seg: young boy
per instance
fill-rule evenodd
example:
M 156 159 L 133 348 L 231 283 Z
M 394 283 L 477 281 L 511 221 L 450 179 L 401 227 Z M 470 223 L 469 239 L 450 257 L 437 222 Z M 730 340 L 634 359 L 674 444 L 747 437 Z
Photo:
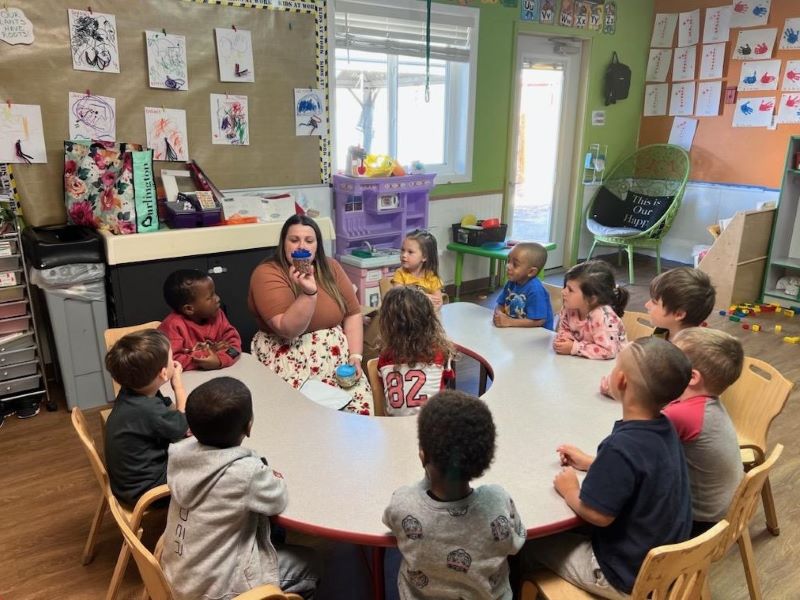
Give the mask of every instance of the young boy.
M 147 491 L 166 482 L 168 444 L 184 437 L 188 431 L 185 413 L 186 395 L 181 377 L 182 367 L 173 358 L 169 340 L 159 331 L 150 329 L 128 334 L 116 342 L 108 352 L 105 359 L 106 368 L 121 388 L 106 424 L 105 459 L 112 491 L 119 500 L 132 505 Z M 160 393 L 159 388 L 169 380 L 175 394 L 175 405 Z
M 254 420 L 250 390 L 241 381 L 228 377 L 217 377 L 195 388 L 187 400 L 186 416 L 193 436 L 169 447 L 168 478 L 171 495 L 161 563 L 176 600 L 231 598 L 261 584 L 276 584 L 283 590 L 312 598 L 318 579 L 312 569 L 313 553 L 310 549 L 288 546 L 275 548 L 270 541 L 270 516 L 280 513 L 288 503 L 287 488 L 281 474 L 274 470 L 252 450 L 241 447 L 242 440 L 249 435 Z
M 656 330 L 655 335 L 671 340 L 682 329 L 699 326 L 706 320 L 713 310 L 715 301 L 715 290 L 707 274 L 697 269 L 688 267 L 679 267 L 660 274 L 650 282 L 650 298 L 645 307 Z
M 178 270 L 169 275 L 163 286 L 165 300 L 173 311 L 163 320 L 159 328 L 169 339 L 176 359 L 185 370 L 199 369 L 210 370 L 228 367 L 236 361 L 241 353 L 241 337 L 220 309 L 220 298 L 216 295 L 214 281 L 207 275 L 197 270 Z
M 506 268 L 508 280 L 498 298 L 493 318 L 494 325 L 498 327 L 542 327 L 553 330 L 553 315 L 549 295 L 540 280 L 536 277 L 547 261 L 547 250 L 538 243 L 521 243 L 514 246 L 508 256 Z
M 741 343 L 731 335 L 718 330 L 694 327 L 680 331 L 673 340 L 674 344 L 685 353 L 692 365 L 691 379 L 684 393 L 662 411 L 673 424 L 683 445 L 687 463 L 692 495 L 693 523 L 692 537 L 702 533 L 726 516 L 733 495 L 743 475 L 743 471 L 737 434 L 729 417 L 718 396 L 739 378 L 743 366 L 744 356 Z
M 557 450 L 564 467 L 554 480 L 555 489 L 577 515 L 592 526 L 591 535 L 566 533 L 528 542 L 521 554 L 521 568 L 524 575 L 537 565 L 544 565 L 563 578 L 595 595 L 615 599 L 630 593 L 642 562 L 652 547 L 688 540 L 692 524 L 690 489 L 686 464 L 680 442 L 671 423 L 660 411 L 667 403 L 681 395 L 691 377 L 691 366 L 685 355 L 676 347 L 661 339 L 651 337 L 634 341 L 622 350 L 610 375 L 611 395 L 622 403 L 622 420 L 616 422 L 610 435 L 599 445 L 597 457 L 590 456 L 571 445 L 560 446 Z M 575 470 L 588 471 L 582 485 L 578 481 Z
M 423 407 L 418 418 L 419 455 L 427 477 L 418 484 L 397 489 L 384 513 L 383 521 L 396 537 L 403 558 L 398 579 L 399 595 L 403 599 L 456 598 L 495 600 L 512 598 L 507 557 L 518 552 L 525 540 L 526 532 L 512 500 L 504 489 L 497 485 L 484 485 L 472 490 L 469 482 L 482 475 L 493 459 L 495 448 L 495 429 L 491 414 L 483 401 L 462 392 L 447 390 L 433 396 Z

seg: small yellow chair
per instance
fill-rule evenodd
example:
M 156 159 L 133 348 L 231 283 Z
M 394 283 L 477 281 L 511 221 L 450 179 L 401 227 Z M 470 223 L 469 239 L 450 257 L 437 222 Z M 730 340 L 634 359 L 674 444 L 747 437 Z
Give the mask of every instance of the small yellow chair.
M 106 346 L 106 350 L 108 350 L 121 338 L 130 333 L 142 330 L 151 329 L 156 329 L 160 326 L 160 321 L 154 321 L 131 326 L 105 329 L 104 336 Z M 112 381 L 114 396 L 116 397 L 120 390 L 120 386 L 117 381 L 112 379 Z
M 639 338 L 652 336 L 655 329 L 652 325 L 647 313 L 626 310 L 622 318 L 623 323 L 628 341 L 633 341 Z
M 383 382 L 378 371 L 377 365 L 378 359 L 374 358 L 367 362 L 367 375 L 371 389 L 372 388 L 374 416 L 385 417 L 385 397 L 384 393 Z
M 631 600 L 645 600 L 650 598 L 661 600 L 686 600 L 699 598 L 705 585 L 710 565 L 725 538 L 724 535 L 728 529 L 728 522 L 723 520 L 706 532 L 686 542 L 654 548 L 649 551 L 641 567 L 630 596 Z M 597 597 L 575 586 L 548 570 L 543 569 L 533 573 L 522 585 L 521 600 L 534 600 L 541 595 L 548 600 L 589 600 Z

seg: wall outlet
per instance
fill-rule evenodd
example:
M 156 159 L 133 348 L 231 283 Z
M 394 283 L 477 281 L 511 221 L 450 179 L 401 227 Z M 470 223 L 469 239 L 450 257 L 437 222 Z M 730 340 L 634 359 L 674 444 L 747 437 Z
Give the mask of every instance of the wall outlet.
M 737 87 L 725 87 L 724 102 L 726 104 L 735 104 L 737 96 Z

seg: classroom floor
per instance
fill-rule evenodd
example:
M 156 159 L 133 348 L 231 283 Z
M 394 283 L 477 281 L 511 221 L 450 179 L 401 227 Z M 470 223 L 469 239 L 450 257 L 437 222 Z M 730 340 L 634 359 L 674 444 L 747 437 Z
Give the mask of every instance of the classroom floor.
M 61 400 L 61 410 L 51 413 L 44 411 L 29 420 L 7 419 L 0 431 L 0 519 L 0 597 L 4 600 L 73 599 L 78 600 L 104 598 L 122 540 L 109 514 L 100 530 L 94 562 L 82 567 L 80 557 L 98 497 L 98 487 Z M 760 505 L 750 528 L 764 598 L 780 600 L 798 597 L 796 577 L 797 565 L 796 551 L 800 550 L 800 445 L 791 441 L 800 437 L 800 391 L 795 387 L 783 413 L 773 423 L 769 444 L 781 443 L 787 446 L 771 478 L 782 533 L 775 539 L 766 530 Z M 368 600 L 368 555 L 358 547 L 341 545 L 332 549 L 330 570 L 318 599 Z M 708 323 L 742 338 L 746 354 L 768 361 L 794 382 L 800 380 L 800 346 L 785 343 L 774 333 L 753 333 L 715 314 Z M 713 597 L 726 600 L 745 600 L 748 595 L 738 550 L 734 549 L 712 569 L 711 586 Z M 637 285 L 631 286 L 630 310 L 643 311 L 648 295 L 648 283 L 655 273 L 654 259 L 636 256 Z M 464 357 L 458 365 L 458 387 L 473 393 L 477 392 L 478 368 L 476 362 Z M 138 598 L 142 583 L 131 560 L 119 600 Z M 800 319 L 771 315 L 756 319 L 769 328 L 780 322 L 786 335 L 800 335 Z M 464 299 L 492 307 L 497 293 L 465 295 Z M 100 421 L 96 410 L 88 412 L 95 439 L 99 439 Z M 615 260 L 612 264 L 623 283 L 626 278 L 626 266 L 617 267 Z M 547 275 L 546 281 L 561 286 L 562 274 Z M 387 575 L 387 585 L 392 593 L 392 578 Z M 386 565 L 397 564 L 390 555 Z

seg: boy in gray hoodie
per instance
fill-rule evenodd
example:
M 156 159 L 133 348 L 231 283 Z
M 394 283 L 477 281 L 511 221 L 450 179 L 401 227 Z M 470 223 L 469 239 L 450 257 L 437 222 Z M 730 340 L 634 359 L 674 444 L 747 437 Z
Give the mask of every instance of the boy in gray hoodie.
M 167 473 L 171 496 L 161 563 L 176 600 L 226 600 L 260 585 L 276 583 L 283 591 L 300 594 L 305 598 L 313 598 L 318 579 L 315 573 L 313 550 L 280 544 L 277 550 L 271 542 L 269 516 L 283 512 L 288 500 L 287 489 L 281 474 L 269 467 L 266 460 L 240 444 L 250 433 L 253 422 L 251 391 L 241 382 L 231 377 L 218 377 L 199 386 L 187 398 L 186 417 L 194 437 L 170 446 Z

